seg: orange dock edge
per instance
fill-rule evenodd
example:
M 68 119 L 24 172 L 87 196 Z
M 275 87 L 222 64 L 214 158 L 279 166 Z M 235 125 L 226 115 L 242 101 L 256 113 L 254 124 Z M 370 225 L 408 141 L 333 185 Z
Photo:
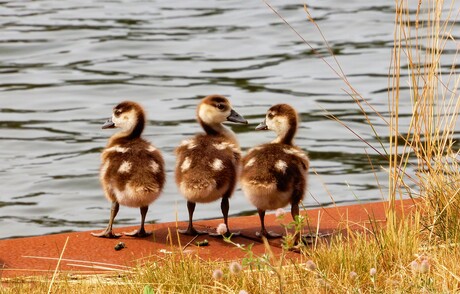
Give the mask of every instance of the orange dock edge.
M 176 234 L 176 228 L 183 228 L 187 227 L 187 222 L 171 222 L 147 225 L 145 229 L 154 231 L 154 235 L 146 238 L 136 238 L 123 236 L 118 239 L 95 238 L 87 231 L 11 239 L 0 240 L 0 252 L 1 278 L 38 275 L 52 275 L 57 267 L 60 273 L 79 274 L 94 274 L 99 273 L 122 272 L 144 261 L 159 259 L 175 250 L 179 250 L 191 254 L 195 254 L 206 260 L 227 261 L 240 259 L 245 256 L 245 252 L 233 245 L 226 243 L 223 239 L 202 235 L 195 237 Z M 362 228 L 372 220 L 384 223 L 387 201 L 362 204 L 313 209 L 302 212 L 307 215 L 310 229 L 321 234 L 328 234 L 336 232 L 346 227 Z M 232 241 L 239 244 L 248 244 L 255 243 L 252 249 L 255 254 L 263 254 L 266 250 L 262 242 L 255 237 L 255 233 L 260 229 L 259 216 L 249 216 L 229 218 L 229 226 L 231 230 L 240 231 L 241 235 L 232 237 Z M 279 223 L 274 214 L 267 214 L 266 219 L 266 229 L 279 233 L 283 233 L 285 229 Z M 214 231 L 222 219 L 195 221 L 196 229 Z M 414 205 L 414 199 L 397 201 L 398 212 L 409 212 Z M 280 239 L 270 240 L 274 254 L 281 253 Z M 126 227 L 120 228 L 115 226 L 115 232 L 122 232 L 132 230 L 137 227 Z M 194 242 L 206 240 L 210 241 L 208 246 L 196 246 Z M 123 242 L 127 246 L 119 251 L 114 249 L 119 242 Z M 293 219 L 287 213 L 282 222 L 287 223 Z

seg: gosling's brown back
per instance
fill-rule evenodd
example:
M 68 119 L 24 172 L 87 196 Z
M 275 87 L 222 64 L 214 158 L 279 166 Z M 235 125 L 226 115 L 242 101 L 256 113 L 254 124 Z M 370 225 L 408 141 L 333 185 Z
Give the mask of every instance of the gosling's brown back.
M 250 150 L 247 155 L 243 158 L 241 179 L 255 186 L 267 186 L 275 183 L 277 192 L 284 192 L 293 190 L 304 191 L 306 187 L 306 176 L 309 166 L 309 161 L 307 156 L 298 148 L 290 145 L 279 143 L 270 143 L 261 145 Z M 303 199 L 303 194 L 300 199 L 292 199 L 296 201 Z
M 218 136 L 203 134 L 199 134 L 191 139 L 184 141 L 176 150 L 177 157 L 176 170 L 176 182 L 179 187 L 186 186 L 186 189 L 181 189 L 184 194 L 194 194 L 193 190 L 205 190 L 212 185 L 214 190 L 219 190 L 226 186 L 233 189 L 236 181 L 237 173 L 237 168 L 241 155 L 238 147 L 232 143 L 224 136 Z M 219 198 L 223 195 L 216 195 L 211 198 Z M 199 202 L 205 202 L 212 201 L 211 199 L 207 200 L 203 200 Z M 189 189 L 191 193 L 184 193 Z
M 164 165 L 164 161 L 159 151 L 142 138 L 137 138 L 124 141 L 118 138 L 115 143 L 109 144 L 102 154 L 102 169 L 107 169 L 101 172 L 102 180 L 119 191 L 124 191 L 128 183 L 137 187 L 142 187 L 147 192 L 156 192 L 162 189 L 165 182 Z

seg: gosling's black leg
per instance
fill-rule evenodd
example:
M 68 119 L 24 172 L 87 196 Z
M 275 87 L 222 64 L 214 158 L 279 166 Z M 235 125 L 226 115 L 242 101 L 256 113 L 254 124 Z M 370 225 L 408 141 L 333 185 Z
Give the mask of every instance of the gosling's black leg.
M 194 235 L 205 234 L 208 232 L 200 231 L 196 230 L 193 226 L 193 216 L 196 205 L 196 203 L 188 201 L 187 200 L 187 205 L 189 216 L 189 221 L 188 228 L 184 230 L 183 229 L 179 229 L 178 232 L 182 234 L 196 236 Z
M 119 210 L 119 203 L 115 201 L 113 203 L 112 201 L 111 212 L 109 222 L 107 228 L 103 231 L 99 233 L 91 233 L 92 235 L 96 237 L 109 238 L 118 238 L 122 235 L 118 234 L 114 234 L 112 230 L 113 223 L 116 216 Z
M 263 236 L 267 238 L 278 238 L 282 236 L 280 235 L 270 231 L 270 232 L 267 231 L 265 227 L 264 220 L 266 210 L 258 209 L 259 219 L 260 217 L 261 228 L 260 232 L 258 232 L 255 234 L 259 237 Z
M 124 233 L 125 235 L 135 237 L 146 237 L 152 235 L 153 232 L 151 231 L 145 231 L 145 226 L 144 228 L 145 220 L 148 210 L 149 206 L 145 206 L 140 208 L 141 218 L 141 224 L 139 229 L 132 232 L 126 233 Z
M 293 201 L 291 204 L 291 215 L 294 221 L 296 220 L 296 217 L 300 215 L 299 210 L 299 204 L 300 200 L 298 201 Z M 302 241 L 303 232 L 301 231 L 295 233 L 294 240 L 295 244 L 300 244 Z M 295 199 L 294 196 L 293 198 Z
M 224 223 L 227 229 L 227 232 L 229 232 L 228 221 L 229 205 L 229 201 L 228 197 L 223 197 L 221 201 L 221 210 L 223 215 Z
M 298 217 L 299 213 L 299 205 L 298 203 L 295 203 L 291 204 L 291 215 L 294 221 L 295 221 L 297 215 Z
M 225 194 L 221 201 L 221 209 L 223 216 L 224 223 L 226 227 L 227 231 L 224 235 L 224 236 L 228 237 L 231 235 L 235 236 L 240 235 L 240 232 L 230 232 L 228 224 L 229 203 L 229 196 Z M 216 237 L 222 236 L 220 234 L 216 233 L 210 233 L 209 235 Z

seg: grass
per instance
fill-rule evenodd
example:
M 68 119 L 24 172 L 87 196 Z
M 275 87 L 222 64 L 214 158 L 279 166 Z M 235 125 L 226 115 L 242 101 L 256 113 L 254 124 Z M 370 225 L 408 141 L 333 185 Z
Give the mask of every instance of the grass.
M 460 109 L 460 104 L 458 91 L 460 80 L 455 66 L 459 48 L 452 35 L 453 23 L 450 9 L 446 9 L 443 1 L 428 1 L 424 11 L 420 10 L 420 3 L 414 19 L 410 17 L 406 3 L 402 1 L 397 3 L 394 56 L 393 60 L 392 89 L 390 100 L 391 114 L 390 129 L 392 133 L 390 168 L 389 176 L 391 189 L 390 202 L 394 202 L 396 195 L 406 194 L 412 197 L 420 197 L 419 206 L 424 227 L 429 233 L 431 243 L 437 238 L 444 242 L 460 242 L 460 237 L 458 229 L 460 224 L 459 210 L 460 206 L 460 153 L 455 148 L 453 137 Z M 404 136 L 400 134 L 399 127 L 400 82 L 402 74 L 408 76 L 413 113 L 409 127 Z M 456 44 L 456 54 L 451 66 L 447 71 L 441 62 L 445 48 L 451 43 Z M 402 71 L 402 59 L 408 63 Z M 422 13 L 426 14 L 426 19 L 419 18 Z M 402 154 L 397 153 L 399 149 L 403 150 Z M 409 25 L 412 21 L 416 25 Z
M 10 281 L 1 289 L 2 293 L 193 293 L 302 293 L 307 290 L 313 293 L 452 293 L 460 291 L 460 194 L 460 156 L 453 139 L 460 106 L 458 91 L 460 80 L 455 68 L 456 60 L 451 61 L 452 66 L 447 71 L 442 57 L 445 48 L 455 42 L 451 34 L 453 23 L 452 9 L 442 1 L 419 2 L 418 7 L 409 7 L 408 2 L 397 0 L 396 5 L 393 55 L 389 83 L 389 102 L 390 118 L 385 118 L 376 112 L 388 125 L 390 142 L 381 142 L 379 148 L 372 146 L 374 150 L 388 159 L 388 182 L 390 189 L 388 197 L 387 225 L 383 228 L 369 215 L 370 229 L 357 230 L 345 227 L 344 233 L 336 235 L 326 242 L 321 242 L 313 247 L 301 246 L 298 260 L 291 260 L 284 255 L 278 256 L 271 254 L 270 246 L 266 245 L 266 254 L 257 257 L 249 248 L 242 248 L 246 253 L 246 257 L 235 264 L 207 261 L 180 253 L 171 254 L 162 259 L 137 268 L 130 272 L 117 275 L 107 275 L 71 277 L 56 272 L 51 281 L 42 278 Z M 405 95 L 410 95 L 414 112 L 407 130 L 400 124 L 399 106 Z M 404 197 L 417 198 L 417 209 L 411 214 L 395 214 L 396 201 Z M 366 118 L 370 122 L 363 106 L 366 102 L 348 81 L 338 65 L 334 71 L 349 87 L 349 92 Z M 400 90 L 406 81 L 410 87 L 409 93 Z M 307 18 L 321 31 L 306 8 Z M 409 9 L 416 10 L 415 16 L 409 13 Z M 229 241 L 229 246 L 236 246 Z
M 231 269 L 229 262 L 205 261 L 193 256 L 183 255 L 180 251 L 170 255 L 166 255 L 164 259 L 136 268 L 132 272 L 119 275 L 77 276 L 56 275 L 51 293 L 238 293 L 243 290 L 249 293 L 302 293 L 307 289 L 315 293 L 453 293 L 459 290 L 460 277 L 458 275 L 460 269 L 457 261 L 460 256 L 460 251 L 455 247 L 437 245 L 432 247 L 425 246 L 419 230 L 415 230 L 419 224 L 418 219 L 414 218 L 398 225 L 398 231 L 392 234 L 385 230 L 377 230 L 366 233 L 358 233 L 350 230 L 349 234 L 337 235 L 327 244 L 322 244 L 313 249 L 305 246 L 298 260 L 294 261 L 283 256 L 272 256 L 268 246 L 266 255 L 258 256 L 248 253 L 246 258 L 237 262 L 242 271 Z M 24 282 L 10 283 L 2 289 L 2 293 L 47 293 L 50 284 L 49 280 L 41 278 Z

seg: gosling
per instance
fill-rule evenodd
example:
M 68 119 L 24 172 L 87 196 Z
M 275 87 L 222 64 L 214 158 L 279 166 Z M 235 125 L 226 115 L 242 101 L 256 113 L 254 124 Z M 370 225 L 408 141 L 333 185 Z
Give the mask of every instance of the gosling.
M 112 117 L 103 125 L 102 129 L 117 128 L 121 130 L 110 138 L 107 145 L 102 153 L 102 162 L 100 172 L 100 179 L 105 196 L 112 204 L 110 218 L 107 228 L 99 233 L 91 233 L 94 237 L 117 238 L 122 235 L 113 233 L 112 228 L 114 220 L 119 210 L 120 205 L 131 207 L 140 207 L 141 224 L 139 229 L 124 235 L 136 237 L 146 237 L 153 233 L 146 231 L 144 225 L 147 212 L 150 204 L 158 198 L 164 186 L 165 180 L 165 174 L 164 161 L 160 151 L 147 141 L 141 137 L 145 124 L 146 117 L 143 108 L 137 103 L 130 101 L 125 101 L 114 107 Z
M 309 159 L 304 152 L 293 144 L 293 140 L 297 130 L 298 124 L 298 116 L 295 110 L 290 106 L 286 104 L 280 104 L 270 107 L 266 114 L 265 120 L 256 127 L 256 130 L 273 130 L 277 135 L 276 139 L 269 143 L 258 146 L 250 149 L 242 161 L 243 168 L 240 181 L 242 189 L 246 197 L 257 209 L 260 218 L 261 230 L 256 235 L 271 238 L 281 237 L 281 235 L 271 232 L 267 232 L 264 221 L 266 210 L 272 210 L 284 207 L 291 203 L 291 214 L 294 220 L 299 214 L 299 203 L 303 199 L 307 185 L 307 178 L 309 166 Z
M 236 185 L 241 155 L 239 146 L 235 134 L 229 129 L 225 127 L 222 123 L 226 121 L 247 124 L 246 120 L 233 110 L 229 100 L 220 95 L 211 95 L 204 98 L 199 104 L 197 110 L 197 119 L 205 132 L 183 141 L 176 150 L 177 158 L 175 172 L 175 177 L 178 188 L 186 199 L 189 216 L 188 229 L 178 230 L 181 234 L 194 235 L 207 233 L 196 230 L 193 225 L 193 215 L 197 203 L 209 203 L 221 199 L 221 210 L 227 231 L 229 235 L 228 223 L 229 201 Z

